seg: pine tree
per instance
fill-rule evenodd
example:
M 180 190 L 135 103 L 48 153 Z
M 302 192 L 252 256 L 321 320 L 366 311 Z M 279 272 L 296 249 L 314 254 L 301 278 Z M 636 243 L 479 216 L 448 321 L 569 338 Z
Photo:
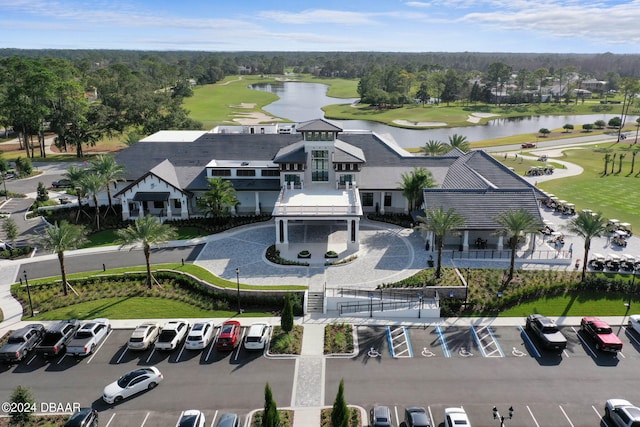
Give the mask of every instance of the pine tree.
M 23 426 L 30 425 L 30 421 L 32 420 L 32 415 L 36 410 L 28 410 L 34 406 L 35 406 L 35 401 L 29 389 L 22 386 L 17 386 L 11 396 L 10 401 L 12 403 L 18 403 L 17 407 L 24 408 L 25 410 L 18 412 L 10 412 L 10 425 Z
M 344 381 L 345 380 L 341 379 L 339 386 L 338 392 L 335 399 L 332 410 L 331 417 L 332 427 L 348 427 L 349 423 L 349 411 L 344 395 Z
M 264 410 L 262 418 L 262 427 L 279 427 L 280 422 L 276 403 L 273 398 L 271 389 L 268 383 L 266 383 L 265 388 L 265 401 Z
M 284 305 L 283 310 L 281 316 L 281 326 L 282 330 L 288 334 L 292 331 L 294 325 L 293 306 L 290 295 L 287 293 L 284 300 Z
M 37 194 L 36 201 L 39 202 L 44 202 L 50 199 L 49 198 L 48 192 L 46 188 L 42 182 L 38 182 L 37 189 Z

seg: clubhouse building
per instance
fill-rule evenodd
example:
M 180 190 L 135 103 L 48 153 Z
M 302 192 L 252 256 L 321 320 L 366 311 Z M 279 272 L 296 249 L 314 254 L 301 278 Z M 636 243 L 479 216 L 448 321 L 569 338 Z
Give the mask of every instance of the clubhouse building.
M 116 161 L 125 167 L 125 181 L 117 184 L 114 196 L 122 205 L 122 217 L 126 220 L 149 214 L 166 221 L 201 216 L 195 201 L 209 189 L 208 179 L 220 177 L 231 182 L 237 193 L 239 204 L 232 210 L 237 214 L 272 214 L 276 226 L 274 240 L 278 248 L 286 248 L 290 241 L 290 230 L 301 224 L 332 224 L 344 230 L 341 234 L 349 251 L 358 251 L 360 222 L 366 213 L 408 213 L 408 202 L 402 191 L 402 175 L 420 167 L 430 171 L 438 187 L 424 190 L 424 209 L 453 208 L 466 218 L 465 225 L 444 243 L 467 250 L 480 240 L 490 248 L 503 249 L 502 238 L 494 233 L 498 228 L 494 218 L 501 212 L 523 208 L 530 211 L 542 222 L 538 206 L 542 194 L 532 185 L 483 151 L 463 152 L 454 148 L 444 155 L 435 157 L 415 156 L 369 131 L 345 131 L 325 120 L 314 120 L 300 124 L 236 126 L 218 127 L 211 131 L 161 131 L 142 140 L 117 154 Z M 433 247 L 433 236 L 426 234 L 425 238 Z

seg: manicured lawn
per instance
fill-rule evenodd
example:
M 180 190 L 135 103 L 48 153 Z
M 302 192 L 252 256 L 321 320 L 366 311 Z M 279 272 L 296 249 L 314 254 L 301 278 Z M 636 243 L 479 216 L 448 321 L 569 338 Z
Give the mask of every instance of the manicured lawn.
M 298 75 L 294 77 L 295 80 L 303 82 L 324 84 L 329 86 L 327 94 L 328 96 L 338 98 L 358 98 L 359 96 L 357 90 L 359 79 L 351 79 L 333 78 L 317 77 L 304 74 L 306 75 Z
M 562 160 L 578 164 L 584 169 L 584 173 L 578 176 L 549 181 L 541 183 L 537 187 L 575 204 L 577 209 L 590 209 L 601 212 L 606 218 L 616 218 L 623 222 L 630 222 L 635 229 L 640 230 L 640 222 L 638 215 L 640 211 L 640 199 L 634 195 L 640 194 L 640 156 L 637 157 L 634 174 L 629 174 L 631 168 L 632 154 L 628 144 L 608 144 L 598 147 L 592 146 L 565 151 Z M 611 155 L 617 153 L 614 169 L 614 173 L 603 177 L 604 161 L 604 153 L 601 148 L 611 148 Z M 626 155 L 622 162 L 622 171 L 618 175 L 619 157 L 621 153 Z M 608 169 L 611 171 L 611 162 Z
M 188 318 L 219 317 L 223 318 L 232 317 L 238 317 L 236 311 L 217 311 L 200 309 L 184 302 L 160 298 L 138 297 L 120 297 L 116 298 L 106 298 L 72 305 L 38 314 L 29 319 L 37 320 L 78 319 L 90 319 L 103 317 L 111 319 L 150 318 Z M 272 316 L 271 312 L 244 312 L 240 317 L 255 317 Z
M 103 246 L 109 246 L 117 243 L 113 243 L 117 240 L 115 230 L 105 230 L 89 235 L 88 238 L 89 242 L 83 246 L 85 248 Z M 175 227 L 178 235 L 176 240 L 185 240 L 210 235 L 207 232 L 196 227 Z
M 232 124 L 231 119 L 239 114 L 254 111 L 263 111 L 262 107 L 278 99 L 275 94 L 251 89 L 247 87 L 252 84 L 271 81 L 257 76 L 242 76 L 242 80 L 238 80 L 238 76 L 230 76 L 216 84 L 195 87 L 193 96 L 185 99 L 183 106 L 190 112 L 190 117 L 203 123 L 205 129 L 209 129 L 223 123 Z M 243 103 L 256 103 L 256 108 L 238 108 L 234 106 Z
M 600 316 L 622 316 L 629 314 L 624 304 L 628 302 L 628 296 L 620 294 L 609 294 L 605 297 L 600 294 L 583 292 L 575 295 L 568 295 L 549 298 L 543 298 L 532 302 L 522 303 L 515 307 L 502 311 L 498 317 L 517 317 L 526 316 L 533 313 L 539 313 L 548 316 L 583 316 L 587 315 Z M 640 299 L 632 298 L 632 307 L 638 307 L 640 303 Z

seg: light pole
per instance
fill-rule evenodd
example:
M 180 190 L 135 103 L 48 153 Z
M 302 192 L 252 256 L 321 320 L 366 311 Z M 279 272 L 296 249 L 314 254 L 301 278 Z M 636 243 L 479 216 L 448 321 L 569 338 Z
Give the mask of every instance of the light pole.
M 374 297 L 374 293 L 372 292 L 369 293 L 370 303 L 370 318 L 372 318 L 373 314 L 373 304 L 372 302 Z
M 31 317 L 35 316 L 34 315 L 31 296 L 30 291 L 30 287 L 28 281 L 26 270 L 24 270 L 23 273 L 27 290 L 29 303 L 31 313 Z
M 2 172 L 2 177 L 4 190 L 5 196 L 5 200 L 8 200 L 8 195 L 6 187 L 6 172 Z
M 240 303 L 240 288 L 239 277 L 239 273 L 240 271 L 238 266 L 235 270 L 236 274 L 237 284 L 237 300 L 238 314 L 242 313 L 241 312 Z
M 510 406 L 508 410 L 509 412 L 507 417 L 500 415 L 500 414 L 496 406 L 494 406 L 492 410 L 493 412 L 493 418 L 499 420 L 500 422 L 500 427 L 504 427 L 505 425 L 504 423 L 505 419 L 512 419 L 514 412 L 513 406 Z
M 418 295 L 419 304 L 418 317 L 419 318 L 421 318 L 421 311 L 423 307 L 423 300 L 424 296 L 422 292 L 421 291 Z

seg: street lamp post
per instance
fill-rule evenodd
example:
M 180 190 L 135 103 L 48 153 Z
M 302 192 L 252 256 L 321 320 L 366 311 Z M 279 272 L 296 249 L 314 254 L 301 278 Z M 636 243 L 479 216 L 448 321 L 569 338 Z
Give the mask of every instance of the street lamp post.
M 494 406 L 492 410 L 493 412 L 493 419 L 497 419 L 500 423 L 500 427 L 504 427 L 505 425 L 504 423 L 505 419 L 512 419 L 514 412 L 513 406 L 510 406 L 508 410 L 508 416 L 502 416 L 499 412 L 496 406 Z
M 241 312 L 240 301 L 240 291 L 239 274 L 240 270 L 238 266 L 235 270 L 236 274 L 237 284 L 237 306 L 238 314 L 242 313 Z
M 424 296 L 422 292 L 421 291 L 418 295 L 419 304 L 418 317 L 419 318 L 421 318 L 421 311 L 423 307 L 423 300 Z
M 31 313 L 31 317 L 35 316 L 34 315 L 34 311 L 33 309 L 31 296 L 30 291 L 30 287 L 28 281 L 26 270 L 24 270 L 23 273 L 27 290 L 29 303 Z
M 370 303 L 370 318 L 374 317 L 373 316 L 373 303 L 374 293 L 372 292 L 369 293 Z
M 5 200 L 8 200 L 8 195 L 6 187 L 6 172 L 2 172 L 2 178 L 4 190 L 5 198 Z

